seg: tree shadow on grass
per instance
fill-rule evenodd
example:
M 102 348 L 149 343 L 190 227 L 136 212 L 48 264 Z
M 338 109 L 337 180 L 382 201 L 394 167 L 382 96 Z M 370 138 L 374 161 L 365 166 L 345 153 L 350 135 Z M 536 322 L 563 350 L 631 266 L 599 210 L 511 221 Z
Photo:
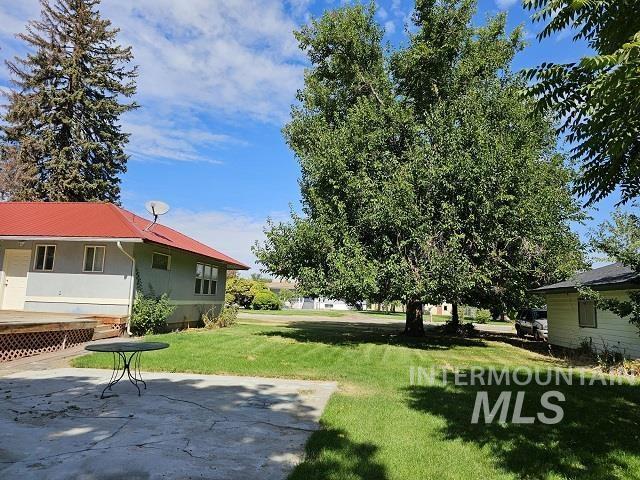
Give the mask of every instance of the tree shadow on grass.
M 546 355 L 550 355 L 550 343 L 527 337 L 518 337 L 515 333 L 505 332 L 490 332 L 484 331 L 479 334 L 481 338 L 486 340 L 506 343 L 513 346 L 535 353 Z
M 350 347 L 365 343 L 384 345 L 396 345 L 410 348 L 436 350 L 445 350 L 456 347 L 485 347 L 486 345 L 481 339 L 452 337 L 439 334 L 435 329 L 428 329 L 425 337 L 410 337 L 402 334 L 397 325 L 382 325 L 378 323 L 365 323 L 331 322 L 323 321 L 315 322 L 304 321 L 300 322 L 291 322 L 286 326 L 279 329 L 259 332 L 257 335 L 288 338 L 300 342 L 309 342 Z
M 369 443 L 358 443 L 351 440 L 343 430 L 332 428 L 326 428 L 312 434 L 305 448 L 305 462 L 298 465 L 290 475 L 289 480 L 306 480 L 334 478 L 339 479 L 343 478 L 369 480 L 384 480 L 388 478 L 385 467 L 373 459 L 379 447 Z
M 603 480 L 640 478 L 640 438 L 638 432 L 640 421 L 640 386 L 589 384 L 580 385 L 579 376 L 573 376 L 573 385 L 556 385 L 554 380 L 550 385 L 504 386 L 459 386 L 438 384 L 425 386 L 412 386 L 407 389 L 409 407 L 441 417 L 447 422 L 441 433 L 447 440 L 461 440 L 489 449 L 495 460 L 496 466 L 521 478 L 589 478 Z M 544 425 L 537 418 L 533 424 L 511 424 L 516 391 L 525 391 L 523 415 L 535 417 L 538 411 L 552 417 L 554 413 L 539 406 L 541 394 L 555 389 L 565 395 L 565 402 L 551 401 L 564 409 L 564 419 L 555 425 Z M 501 391 L 513 391 L 506 424 L 499 424 L 496 417 L 493 423 L 485 424 L 482 412 L 478 424 L 471 423 L 477 392 L 487 391 L 492 408 Z

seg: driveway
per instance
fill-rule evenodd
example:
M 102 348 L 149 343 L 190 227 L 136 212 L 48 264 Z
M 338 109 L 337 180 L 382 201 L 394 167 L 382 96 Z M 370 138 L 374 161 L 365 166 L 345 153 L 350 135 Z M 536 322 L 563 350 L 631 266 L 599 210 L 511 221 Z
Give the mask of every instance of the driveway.
M 96 480 L 119 479 L 283 479 L 302 458 L 304 445 L 310 434 L 318 428 L 318 420 L 336 384 L 332 382 L 319 382 L 227 376 L 161 373 L 143 373 L 149 387 L 140 398 L 132 385 L 123 381 L 114 387 L 115 396 L 101 400 L 100 393 L 111 372 L 106 370 L 60 368 L 42 371 L 22 371 L 0 378 L 0 395 L 3 407 L 0 411 L 0 478 L 41 479 L 86 479 Z

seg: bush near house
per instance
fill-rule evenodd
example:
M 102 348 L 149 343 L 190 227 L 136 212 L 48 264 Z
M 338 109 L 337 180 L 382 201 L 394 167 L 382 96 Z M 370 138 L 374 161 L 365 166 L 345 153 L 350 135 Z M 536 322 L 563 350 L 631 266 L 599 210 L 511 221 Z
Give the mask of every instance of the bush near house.
M 155 333 L 160 333 L 166 330 L 166 321 L 176 308 L 169 303 L 167 294 L 163 294 L 159 297 L 151 295 L 145 295 L 142 291 L 137 291 L 132 312 L 130 324 L 131 331 L 135 335 L 141 335 Z
M 229 306 L 225 305 L 217 316 L 214 308 L 209 309 L 208 311 L 202 314 L 202 320 L 206 329 L 223 328 L 236 324 L 239 307 L 234 305 Z
M 277 310 L 281 308 L 281 303 L 279 297 L 274 293 L 270 291 L 262 291 L 257 293 L 254 297 L 251 305 L 254 310 Z

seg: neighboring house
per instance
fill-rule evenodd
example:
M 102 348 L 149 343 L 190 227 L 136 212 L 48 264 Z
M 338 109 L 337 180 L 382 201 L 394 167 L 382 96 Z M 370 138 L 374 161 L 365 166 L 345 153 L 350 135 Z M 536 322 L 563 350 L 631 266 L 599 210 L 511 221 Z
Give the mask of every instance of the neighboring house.
M 444 303 L 437 305 L 425 305 L 423 309 L 424 314 L 439 315 L 446 315 L 450 316 L 452 309 L 452 304 L 448 303 Z M 461 314 L 462 316 L 462 311 Z
M 345 310 L 351 310 L 355 308 L 342 300 L 338 300 L 321 297 L 309 297 L 295 296 L 286 301 L 284 306 L 287 308 L 295 309 L 324 310 L 322 309 Z M 267 284 L 268 288 L 274 293 L 279 294 L 284 290 L 295 290 L 296 286 L 294 282 L 284 281 L 272 281 Z
M 297 309 L 322 310 L 328 309 L 335 310 L 351 310 L 355 308 L 342 300 L 331 299 L 323 297 L 294 297 L 289 301 L 291 309 Z
M 220 252 L 172 229 L 138 216 L 113 204 L 104 203 L 0 202 L 0 308 L 4 310 L 19 310 L 124 316 L 130 314 L 136 286 L 136 271 L 144 293 L 167 294 L 176 310 L 168 322 L 171 326 L 198 321 L 203 310 L 221 307 L 224 301 L 226 270 L 246 270 L 247 266 Z
M 604 346 L 609 349 L 618 351 L 628 357 L 640 358 L 640 335 L 637 327 L 629 323 L 628 318 L 622 318 L 609 311 L 596 308 L 593 301 L 581 299 L 578 293 L 578 286 L 590 287 L 605 298 L 628 299 L 628 291 L 640 289 L 640 279 L 634 271 L 620 264 L 616 263 L 579 274 L 569 280 L 539 288 L 533 291 L 545 294 L 547 300 L 549 341 L 552 344 L 576 349 L 585 340 L 591 343 L 594 349 L 602 350 Z

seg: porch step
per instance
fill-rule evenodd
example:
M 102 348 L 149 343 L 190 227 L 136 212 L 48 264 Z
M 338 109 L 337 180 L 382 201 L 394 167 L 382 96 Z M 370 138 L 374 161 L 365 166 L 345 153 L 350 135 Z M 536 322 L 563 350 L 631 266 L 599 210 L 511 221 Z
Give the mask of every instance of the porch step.
M 92 340 L 96 340 L 108 338 L 113 338 L 118 337 L 122 334 L 122 330 L 116 329 L 109 325 L 99 325 L 95 327 L 93 335 Z

